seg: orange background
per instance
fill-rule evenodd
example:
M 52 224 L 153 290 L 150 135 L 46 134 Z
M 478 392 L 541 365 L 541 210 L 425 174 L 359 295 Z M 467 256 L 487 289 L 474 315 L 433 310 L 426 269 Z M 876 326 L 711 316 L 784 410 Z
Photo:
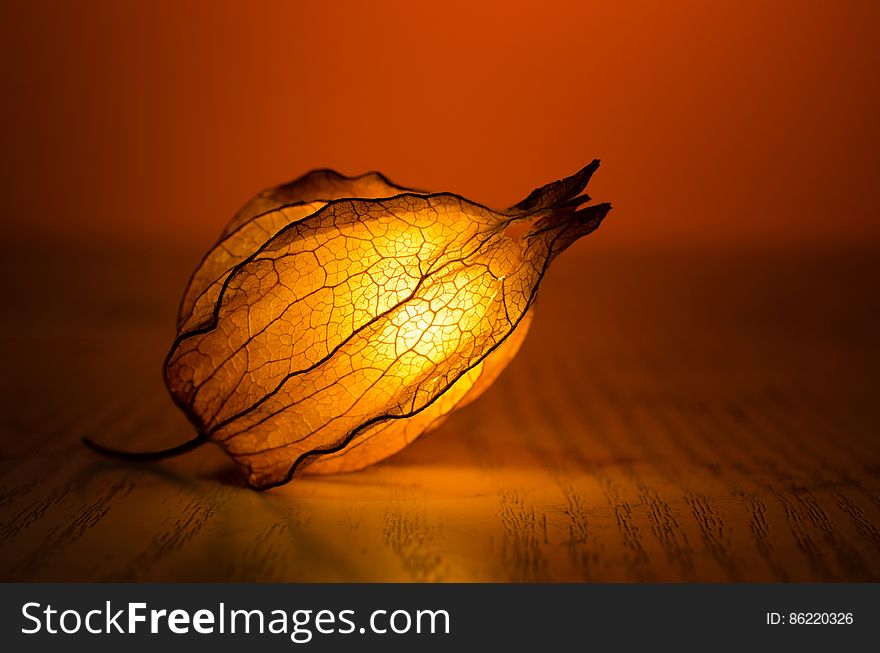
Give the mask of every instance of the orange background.
M 243 2 L 4 0 L 0 5 L 0 147 L 3 153 L 0 277 L 5 280 L 0 318 L 0 580 L 231 581 L 375 580 L 546 581 L 880 581 L 880 404 L 876 401 L 880 363 L 880 217 L 876 208 L 880 167 L 880 1 L 729 0 L 613 2 Z M 244 490 L 229 458 L 213 447 L 151 466 L 102 459 L 84 447 L 79 438 L 133 451 L 162 449 L 192 438 L 192 426 L 169 398 L 161 375 L 185 281 L 226 222 L 254 192 L 324 165 L 351 174 L 379 168 L 400 184 L 456 192 L 490 205 L 509 206 L 537 186 L 577 170 L 595 156 L 604 159 L 589 192 L 616 207 L 602 227 L 556 260 L 542 283 L 534 323 L 520 353 L 485 395 L 392 459 L 354 475 L 300 479 L 265 495 Z
M 763 243 L 876 240 L 880 233 L 874 189 L 880 158 L 880 50 L 877 46 L 880 2 L 551 2 L 446 2 L 210 2 L 6 2 L 2 11 L 2 120 L 4 232 L 18 237 L 209 244 L 232 214 L 253 192 L 324 165 L 351 174 L 379 168 L 400 184 L 457 192 L 494 206 L 514 203 L 536 186 L 572 172 L 596 156 L 604 166 L 590 187 L 595 198 L 612 201 L 616 210 L 599 234 L 607 242 Z

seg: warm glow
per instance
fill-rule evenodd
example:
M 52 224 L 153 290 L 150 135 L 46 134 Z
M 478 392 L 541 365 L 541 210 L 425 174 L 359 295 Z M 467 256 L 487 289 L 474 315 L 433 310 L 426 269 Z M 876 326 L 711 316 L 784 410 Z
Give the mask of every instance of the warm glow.
M 171 392 L 204 437 L 221 444 L 247 472 L 250 484 L 263 488 L 289 481 L 295 470 L 323 473 L 357 470 L 397 452 L 456 408 L 480 395 L 515 354 L 526 333 L 537 288 L 549 262 L 570 243 L 596 228 L 610 207 L 606 205 L 577 208 L 590 198 L 579 196 L 597 165 L 596 161 L 576 175 L 534 191 L 527 199 L 507 211 L 496 212 L 452 194 L 430 194 L 398 188 L 376 173 L 350 179 L 329 171 L 316 171 L 296 181 L 261 193 L 237 214 L 194 275 L 180 308 L 179 333 L 166 364 L 166 379 Z M 514 235 L 513 223 L 528 223 L 526 233 Z

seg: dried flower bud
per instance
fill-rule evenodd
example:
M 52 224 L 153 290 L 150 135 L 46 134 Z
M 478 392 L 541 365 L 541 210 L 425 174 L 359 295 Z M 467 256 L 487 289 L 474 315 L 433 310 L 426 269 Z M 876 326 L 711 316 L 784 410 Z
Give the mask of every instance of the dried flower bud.
M 317 171 L 257 196 L 237 214 L 195 272 L 181 304 L 177 337 L 166 360 L 165 379 L 171 394 L 198 429 L 199 438 L 221 445 L 245 471 L 252 487 L 265 488 L 288 482 L 297 471 L 327 473 L 357 470 L 392 455 L 486 389 L 515 354 L 527 332 L 537 288 L 551 260 L 571 243 L 595 229 L 611 207 L 606 204 L 578 208 L 590 199 L 581 193 L 598 165 L 595 161 L 573 176 L 538 189 L 510 210 L 497 212 L 450 193 L 431 194 L 399 188 L 377 173 L 349 179 L 331 171 Z M 509 227 L 522 221 L 530 227 L 519 237 Z

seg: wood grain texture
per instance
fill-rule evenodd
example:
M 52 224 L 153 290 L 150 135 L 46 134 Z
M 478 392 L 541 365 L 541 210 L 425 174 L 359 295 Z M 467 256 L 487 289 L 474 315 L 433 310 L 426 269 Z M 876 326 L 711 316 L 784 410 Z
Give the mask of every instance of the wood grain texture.
M 161 364 L 171 339 L 178 295 L 197 253 L 174 251 L 83 251 L 42 245 L 5 256 L 2 337 L 3 374 L 0 486 L 0 577 L 7 580 L 264 581 L 857 581 L 880 579 L 880 413 L 877 389 L 880 262 L 874 251 L 604 252 L 598 239 L 563 255 L 544 283 L 532 332 L 520 355 L 485 396 L 394 458 L 357 474 L 302 479 L 265 494 L 242 488 L 228 460 L 213 447 L 161 464 L 129 464 L 99 459 L 79 445 L 83 435 L 113 446 L 153 449 L 183 441 L 192 433 L 161 385 Z

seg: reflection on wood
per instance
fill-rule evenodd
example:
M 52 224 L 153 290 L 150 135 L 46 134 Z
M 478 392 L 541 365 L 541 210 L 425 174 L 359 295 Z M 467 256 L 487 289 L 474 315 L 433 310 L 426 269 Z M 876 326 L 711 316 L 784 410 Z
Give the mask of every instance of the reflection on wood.
M 239 486 L 230 462 L 214 448 L 161 464 L 139 465 L 100 460 L 78 444 L 83 435 L 117 447 L 158 448 L 188 438 L 190 431 L 161 386 L 161 363 L 170 340 L 178 292 L 193 257 L 172 252 L 127 255 L 53 253 L 47 270 L 42 260 L 5 260 L 7 277 L 29 281 L 8 289 L 1 331 L 4 373 L 0 481 L 0 577 L 7 580 L 602 581 L 772 581 L 879 580 L 880 570 L 880 418 L 876 397 L 879 262 L 872 252 L 663 254 L 602 253 L 599 240 L 562 257 L 545 282 L 532 332 L 518 358 L 483 398 L 396 457 L 357 474 L 304 478 L 262 495 Z

